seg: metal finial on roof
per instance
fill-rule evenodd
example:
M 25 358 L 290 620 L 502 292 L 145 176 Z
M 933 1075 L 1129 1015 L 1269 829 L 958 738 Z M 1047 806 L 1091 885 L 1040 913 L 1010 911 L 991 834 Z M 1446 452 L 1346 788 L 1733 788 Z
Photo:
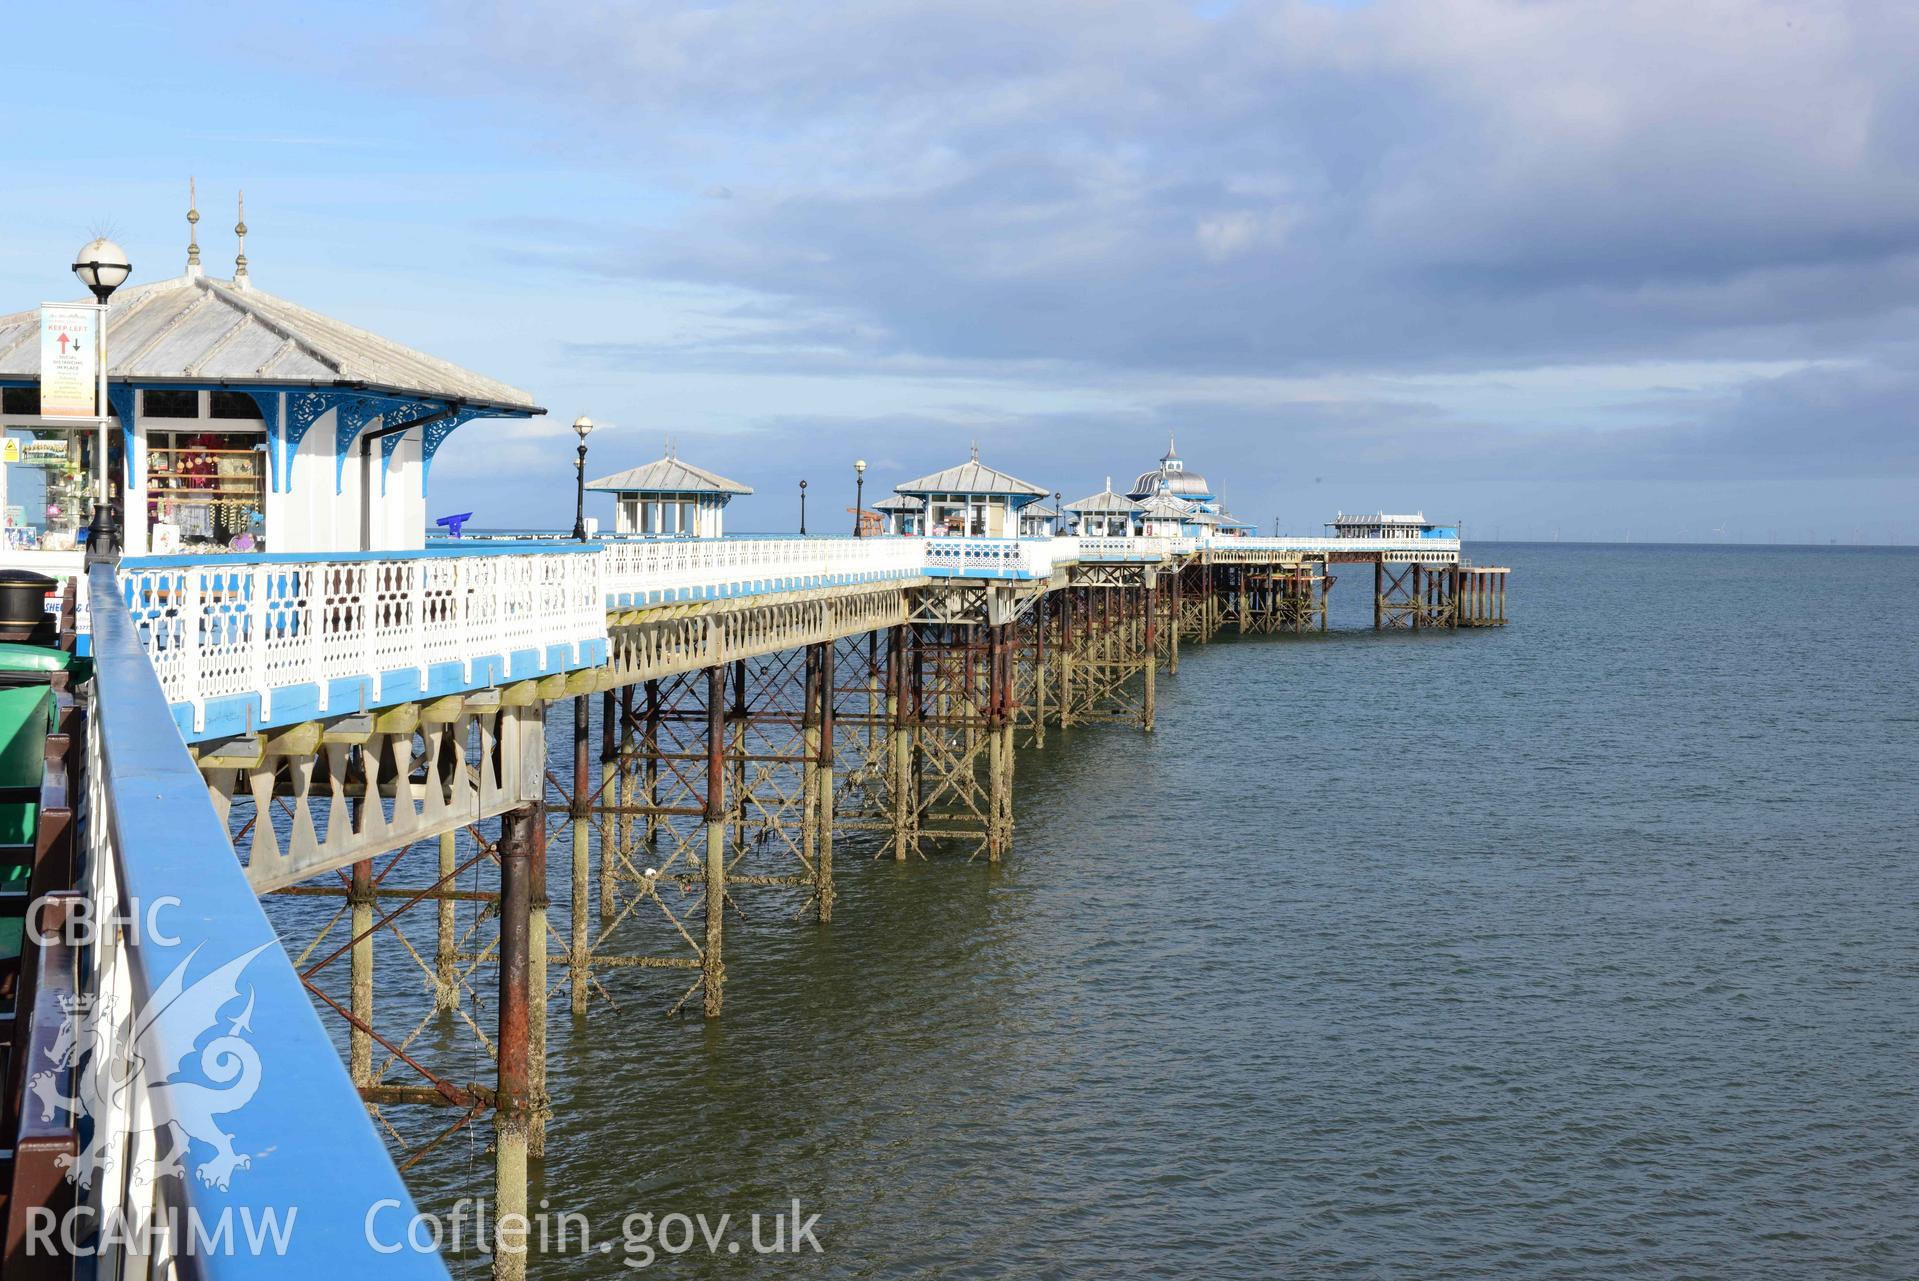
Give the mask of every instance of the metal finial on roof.
M 977 462 L 979 458 L 979 447 L 976 439 L 971 444 L 971 460 Z
M 187 218 L 189 225 L 189 240 L 187 262 L 187 275 L 198 276 L 202 274 L 200 248 L 197 242 L 197 224 L 200 218 L 197 208 L 197 187 L 195 179 L 190 175 L 190 202 Z
M 675 447 L 671 435 L 665 436 L 665 457 L 670 460 L 676 459 Z
M 244 249 L 244 241 L 247 230 L 244 218 L 244 194 L 242 190 L 238 196 L 238 220 L 235 227 L 237 242 L 236 268 L 233 284 L 240 289 L 249 287 L 247 260 Z

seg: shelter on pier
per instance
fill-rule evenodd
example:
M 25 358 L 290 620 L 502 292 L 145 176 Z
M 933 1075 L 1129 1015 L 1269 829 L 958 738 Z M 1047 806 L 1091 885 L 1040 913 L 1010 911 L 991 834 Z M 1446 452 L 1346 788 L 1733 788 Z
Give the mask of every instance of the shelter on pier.
M 1456 525 L 1446 525 L 1426 519 L 1422 513 L 1402 514 L 1375 513 L 1350 515 L 1340 512 L 1327 526 L 1337 538 L 1401 539 L 1410 538 L 1428 538 L 1455 539 L 1459 537 Z
M 749 487 L 677 458 L 670 441 L 663 458 L 586 483 L 589 491 L 614 493 L 616 504 L 615 533 L 625 535 L 655 535 L 715 538 L 723 536 L 723 511 L 733 496 L 753 493 Z
M 1162 490 L 1151 495 L 1139 505 L 1140 532 L 1147 537 L 1175 537 L 1190 536 L 1200 528 L 1197 518 L 1199 512 L 1195 506 Z
M 1064 505 L 1065 510 L 1073 514 L 1079 535 L 1083 537 L 1126 537 L 1137 533 L 1141 508 L 1135 500 L 1114 490 L 1111 477 L 1107 477 L 1103 491 Z
M 1216 532 L 1222 536 L 1239 537 L 1252 536 L 1256 531 L 1256 526 L 1252 523 L 1222 511 L 1218 513 Z
M 425 544 L 427 478 L 434 458 L 458 426 L 479 417 L 530 417 L 544 412 L 528 393 L 255 288 L 247 268 L 243 206 L 234 272 L 227 280 L 206 274 L 193 233 L 181 276 L 119 288 L 110 299 L 106 321 L 109 503 L 126 552 L 321 552 L 419 549 Z M 77 566 L 76 535 L 90 520 L 99 435 L 96 418 L 42 416 L 40 401 L 40 312 L 31 308 L 0 317 L 0 426 L 8 440 L 4 509 L 10 561 L 64 573 Z
M 1050 537 L 1057 531 L 1059 513 L 1054 507 L 1036 503 L 1019 510 L 1020 537 Z
M 922 534 L 925 504 L 922 499 L 901 494 L 894 494 L 874 504 L 873 510 L 879 512 L 885 519 L 885 534 L 917 536 Z
M 894 486 L 897 494 L 920 499 L 925 505 L 923 531 L 929 535 L 951 534 L 978 537 L 1014 537 L 1019 533 L 1018 512 L 1046 497 L 1048 490 L 981 463 L 976 446 L 967 462 Z

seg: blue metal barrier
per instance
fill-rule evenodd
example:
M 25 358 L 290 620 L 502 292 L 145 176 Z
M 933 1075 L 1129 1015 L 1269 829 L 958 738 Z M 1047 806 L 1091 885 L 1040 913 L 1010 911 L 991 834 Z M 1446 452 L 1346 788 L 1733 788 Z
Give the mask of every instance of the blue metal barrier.
M 127 1090 L 79 1092 L 92 1186 L 83 1198 L 99 1216 L 173 1215 L 176 1251 L 191 1246 L 189 1223 L 229 1226 L 228 1249 L 180 1257 L 153 1273 L 228 1281 L 330 1275 L 446 1281 L 446 1269 L 437 1254 L 380 1251 L 368 1237 L 369 1212 L 378 1204 L 385 1245 L 414 1212 L 413 1204 L 299 978 L 233 855 L 230 838 L 182 741 L 110 567 L 91 570 L 95 657 L 85 810 L 86 885 L 102 930 L 83 963 L 83 982 L 103 1014 L 92 1049 L 95 1059 L 128 1050 L 139 1057 Z M 254 1232 L 271 1217 L 280 1232 Z M 95 1245 L 111 1255 L 104 1232 Z

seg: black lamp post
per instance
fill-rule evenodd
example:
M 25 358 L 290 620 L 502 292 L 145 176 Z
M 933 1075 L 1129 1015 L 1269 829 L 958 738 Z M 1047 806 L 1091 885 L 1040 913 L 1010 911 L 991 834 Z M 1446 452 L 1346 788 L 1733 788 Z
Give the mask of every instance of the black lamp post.
M 129 276 L 132 268 L 123 249 L 111 240 L 101 236 L 82 247 L 72 264 L 72 270 L 94 295 L 100 307 L 97 359 L 99 363 L 97 396 L 99 414 L 97 440 L 96 490 L 88 536 L 89 560 L 112 554 L 119 538 L 110 503 L 108 408 L 107 306 L 110 296 Z
M 579 439 L 576 454 L 576 513 L 572 536 L 577 541 L 586 541 L 587 537 L 584 520 L 584 466 L 588 450 L 586 439 L 596 426 L 590 418 L 582 414 L 574 421 L 573 428 Z
M 856 481 L 856 504 L 854 514 L 854 537 L 863 537 L 863 478 L 867 465 L 864 459 L 855 461 Z
M 1055 491 L 1054 498 L 1055 499 L 1053 532 L 1056 537 L 1061 536 L 1064 528 L 1065 519 L 1061 491 Z
M 809 483 L 802 478 L 799 482 L 799 535 L 806 536 L 806 491 Z

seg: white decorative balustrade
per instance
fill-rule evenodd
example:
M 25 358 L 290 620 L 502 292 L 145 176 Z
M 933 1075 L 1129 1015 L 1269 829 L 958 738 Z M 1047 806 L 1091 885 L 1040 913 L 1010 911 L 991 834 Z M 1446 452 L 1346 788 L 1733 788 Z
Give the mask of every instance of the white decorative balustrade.
M 189 737 L 239 733 L 312 715 L 340 714 L 596 664 L 606 653 L 602 560 L 595 545 L 550 543 L 508 552 L 497 543 L 481 548 L 301 557 L 296 555 L 131 558 L 120 566 L 120 583 L 134 627 Z
M 1172 552 L 1173 539 L 1154 537 L 1103 537 L 1082 537 L 1078 539 L 1078 559 L 1087 562 L 1156 562 L 1164 559 Z
M 608 653 L 607 612 L 777 594 L 945 579 L 1048 581 L 1065 564 L 1160 563 L 1198 551 L 1377 556 L 1390 561 L 1457 562 L 1457 539 L 1051 537 L 876 537 L 658 539 L 445 543 L 417 552 L 146 557 L 123 561 L 118 575 L 132 622 L 187 737 L 212 739 L 322 716 L 335 716 L 601 664 Z
M 674 538 L 612 541 L 604 545 L 605 585 L 608 608 L 633 608 L 680 601 L 696 601 L 922 577 L 925 573 L 924 539 L 880 536 L 868 538 Z
M 1056 565 L 1078 560 L 1080 539 L 1069 537 L 1032 538 L 934 537 L 924 539 L 924 571 L 927 576 L 1026 580 L 1050 578 Z

